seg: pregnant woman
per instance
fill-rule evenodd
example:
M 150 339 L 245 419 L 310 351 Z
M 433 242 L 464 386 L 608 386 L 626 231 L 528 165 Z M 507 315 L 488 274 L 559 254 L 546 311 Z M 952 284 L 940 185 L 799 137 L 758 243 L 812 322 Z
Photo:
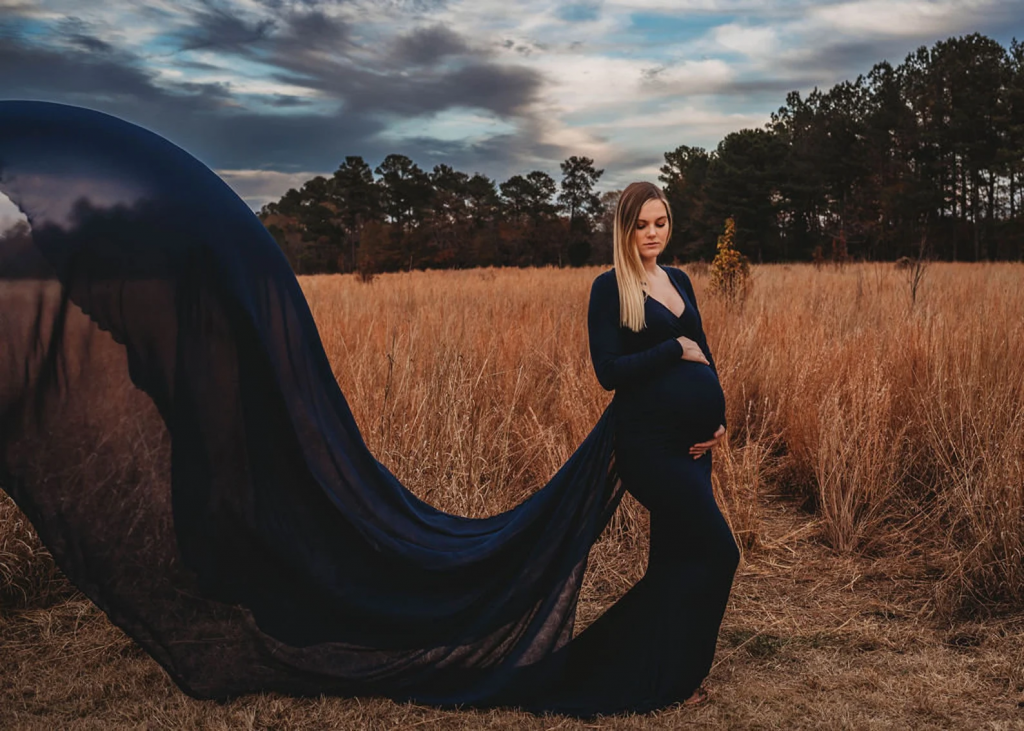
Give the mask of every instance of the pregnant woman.
M 50 103 L 0 101 L 0 190 L 24 213 L 31 230 L 0 236 L 0 485 L 26 514 L 64 574 L 196 699 L 221 699 L 268 690 L 300 695 L 380 696 L 440 705 L 513 705 L 582 716 L 659 707 L 692 696 L 708 670 L 738 554 L 710 492 L 711 448 L 724 430 L 723 401 L 689 281 L 683 272 L 655 264 L 670 232 L 669 209 L 654 186 L 631 186 L 622 196 L 615 233 L 616 269 L 595 280 L 590 305 L 590 343 L 598 379 L 617 394 L 589 434 L 558 471 L 523 502 L 499 515 L 476 519 L 446 513 L 418 499 L 368 450 L 331 367 L 301 288 L 276 242 L 245 203 L 203 163 L 154 133 L 99 112 Z M 651 550 L 647 574 L 620 602 L 574 639 L 574 618 L 589 552 L 627 488 L 651 511 Z
M 592 286 L 588 317 L 590 350 L 597 378 L 605 389 L 614 390 L 616 465 L 625 486 L 650 512 L 650 551 L 646 574 L 629 592 L 565 648 L 565 676 L 535 700 L 537 706 L 581 716 L 589 712 L 645 711 L 681 701 L 692 704 L 706 701 L 707 693 L 701 683 L 710 670 L 719 629 L 739 559 L 737 545 L 712 495 L 711 450 L 725 432 L 724 397 L 702 327 L 691 282 L 683 270 L 656 264 L 671 234 L 671 213 L 662 191 L 653 184 L 637 181 L 622 191 L 615 216 L 614 247 L 615 268 L 598 276 Z

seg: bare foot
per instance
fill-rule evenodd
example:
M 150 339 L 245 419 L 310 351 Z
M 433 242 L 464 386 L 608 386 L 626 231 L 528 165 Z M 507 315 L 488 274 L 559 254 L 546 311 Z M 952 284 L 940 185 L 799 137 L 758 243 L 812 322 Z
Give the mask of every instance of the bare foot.
M 683 702 L 683 706 L 697 706 L 706 703 L 709 699 L 709 695 L 706 687 L 702 683 L 692 695 Z

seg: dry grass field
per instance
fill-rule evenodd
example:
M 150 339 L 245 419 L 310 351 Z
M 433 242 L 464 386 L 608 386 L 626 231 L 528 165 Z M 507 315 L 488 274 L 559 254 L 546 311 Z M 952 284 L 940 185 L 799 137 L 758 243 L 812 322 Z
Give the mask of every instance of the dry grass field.
M 957 265 L 932 263 L 913 302 L 907 275 L 890 264 L 856 264 L 838 268 L 779 265 L 754 267 L 751 294 L 743 304 L 728 304 L 708 294 L 706 272 L 689 269 L 729 406 L 730 435 L 714 455 L 716 490 L 743 551 L 711 678 L 712 704 L 587 723 L 510 711 L 445 711 L 375 699 L 248 697 L 225 704 L 194 701 L 180 693 L 157 665 L 59 577 L 18 509 L 0 494 L 0 728 L 203 728 L 216 729 L 425 728 L 935 728 L 1024 729 L 1024 265 Z M 362 283 L 352 276 L 314 276 L 302 282 L 340 385 L 370 448 L 412 491 L 447 511 L 479 517 L 508 508 L 545 483 L 586 435 L 612 397 L 596 383 L 587 352 L 586 309 L 590 283 L 600 269 L 400 272 Z M 578 627 L 583 628 L 639 578 L 645 566 L 647 521 L 644 511 L 628 496 L 594 550 L 580 603 Z

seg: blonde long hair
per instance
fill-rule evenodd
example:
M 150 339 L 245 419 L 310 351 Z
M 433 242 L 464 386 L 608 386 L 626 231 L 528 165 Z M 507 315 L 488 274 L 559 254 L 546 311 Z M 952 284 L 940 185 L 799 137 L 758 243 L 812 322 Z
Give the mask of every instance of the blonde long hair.
M 642 286 L 647 277 L 636 242 L 635 232 L 641 209 L 646 202 L 655 199 L 662 201 L 665 207 L 668 219 L 667 241 L 672 232 L 672 216 L 669 204 L 662 190 L 655 184 L 641 181 L 632 183 L 623 190 L 619 198 L 614 219 L 613 242 L 613 253 L 619 297 L 620 313 L 620 324 L 638 333 L 646 326 L 644 309 L 645 293 Z

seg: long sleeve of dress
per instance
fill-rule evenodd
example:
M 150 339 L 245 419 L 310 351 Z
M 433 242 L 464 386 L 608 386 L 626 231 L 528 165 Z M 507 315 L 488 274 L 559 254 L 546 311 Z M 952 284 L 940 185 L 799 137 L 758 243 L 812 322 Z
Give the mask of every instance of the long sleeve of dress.
M 610 391 L 630 382 L 647 377 L 681 358 L 683 351 L 682 346 L 677 339 L 671 338 L 643 351 L 627 354 L 623 345 L 620 331 L 618 290 L 614 278 L 605 274 L 596 278 L 592 286 L 588 314 L 588 328 L 590 352 L 596 376 L 602 387 Z

